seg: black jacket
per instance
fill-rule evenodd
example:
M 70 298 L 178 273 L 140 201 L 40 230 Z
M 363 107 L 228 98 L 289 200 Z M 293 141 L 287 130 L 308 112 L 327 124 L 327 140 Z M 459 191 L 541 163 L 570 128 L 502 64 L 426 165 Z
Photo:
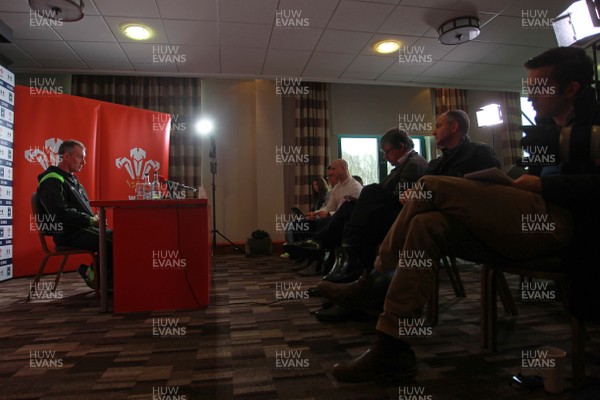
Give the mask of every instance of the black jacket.
M 462 177 L 465 174 L 492 167 L 500 167 L 500 163 L 491 147 L 484 144 L 471 142 L 467 135 L 459 145 L 452 149 L 443 149 L 441 155 L 430 162 L 424 175 L 438 175 Z
M 541 177 L 542 193 L 545 200 L 555 203 L 568 209 L 572 212 L 574 218 L 575 238 L 564 258 L 571 276 L 572 286 L 570 303 L 572 313 L 582 318 L 600 320 L 600 231 L 600 166 L 596 160 L 590 159 L 590 125 L 600 125 L 600 107 L 591 88 L 587 88 L 579 95 L 574 104 L 574 114 L 567 124 L 572 127 L 571 146 L 572 160 L 561 164 L 561 174 Z
M 38 176 L 38 187 L 37 191 L 39 200 L 50 221 L 60 223 L 62 229 L 54 235 L 54 240 L 57 245 L 68 245 L 69 239 L 78 234 L 79 229 L 93 227 L 93 218 L 94 214 L 89 202 L 87 194 L 84 188 L 78 181 L 75 176 L 57 167 L 52 166 Z
M 400 184 L 405 183 L 414 184 L 424 174 L 428 166 L 427 161 L 420 155 L 415 150 L 411 150 L 402 164 L 395 167 L 383 180 L 380 184 L 382 188 L 392 196 L 397 201 L 399 194 Z

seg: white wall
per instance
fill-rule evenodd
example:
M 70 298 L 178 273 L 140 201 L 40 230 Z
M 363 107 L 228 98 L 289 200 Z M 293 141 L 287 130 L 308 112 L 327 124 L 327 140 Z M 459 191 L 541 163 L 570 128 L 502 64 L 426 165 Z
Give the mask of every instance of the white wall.
M 274 240 L 281 239 L 275 230 L 275 214 L 283 212 L 283 169 L 275 163 L 275 146 L 282 143 L 281 99 L 276 96 L 274 82 L 247 80 L 205 79 L 202 83 L 202 99 L 201 104 L 202 116 L 212 118 L 215 125 L 214 131 L 217 149 L 216 202 L 216 228 L 233 242 L 244 242 L 255 229 L 262 229 L 270 233 Z M 202 181 L 212 203 L 210 164 L 208 154 L 210 147 L 208 138 L 203 140 Z M 222 237 L 217 236 L 217 243 L 226 242 Z

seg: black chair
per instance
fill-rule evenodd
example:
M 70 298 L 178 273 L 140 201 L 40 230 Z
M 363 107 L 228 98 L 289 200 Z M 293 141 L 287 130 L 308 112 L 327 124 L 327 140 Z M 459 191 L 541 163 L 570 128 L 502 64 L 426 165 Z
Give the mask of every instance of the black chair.
M 456 263 L 456 257 L 444 256 L 441 259 L 444 267 L 447 272 L 450 281 L 454 290 L 455 296 L 461 298 L 467 297 Z M 436 271 L 435 286 L 433 290 L 428 304 L 428 308 L 427 312 L 429 324 L 434 327 L 438 323 L 439 315 L 439 270 Z
M 564 304 L 568 308 L 568 276 L 564 269 L 563 259 L 558 258 L 542 258 L 533 260 L 483 264 L 481 276 L 481 310 L 480 339 L 481 347 L 497 352 L 497 305 L 496 298 L 500 291 L 509 291 L 504 276 L 505 273 L 514 274 L 529 278 L 554 281 Z M 571 331 L 572 382 L 574 387 L 579 387 L 585 379 L 585 325 L 583 321 L 571 315 L 570 319 Z

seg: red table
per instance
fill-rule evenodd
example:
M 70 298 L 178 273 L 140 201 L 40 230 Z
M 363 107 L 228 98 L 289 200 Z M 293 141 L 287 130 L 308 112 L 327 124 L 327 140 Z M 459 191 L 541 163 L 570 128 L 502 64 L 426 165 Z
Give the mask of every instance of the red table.
M 113 208 L 113 248 L 114 312 L 128 312 L 198 308 L 208 305 L 210 286 L 210 265 L 208 208 L 206 199 L 182 199 L 180 200 L 135 200 L 91 201 L 91 206 L 99 208 L 100 226 L 100 245 L 101 311 L 107 311 L 106 296 L 106 255 L 104 245 L 106 209 Z

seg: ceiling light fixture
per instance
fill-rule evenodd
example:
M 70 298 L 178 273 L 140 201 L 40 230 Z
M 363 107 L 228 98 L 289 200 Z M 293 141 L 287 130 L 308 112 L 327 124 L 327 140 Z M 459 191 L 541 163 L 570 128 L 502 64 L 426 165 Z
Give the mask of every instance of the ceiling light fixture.
M 64 22 L 72 22 L 81 20 L 84 17 L 83 10 L 84 5 L 82 0 L 29 0 L 29 5 L 31 9 L 39 15 L 45 18 L 57 20 Z
M 142 25 L 138 24 L 130 24 L 123 26 L 122 30 L 125 35 L 130 38 L 134 40 L 146 40 L 152 36 L 152 31 L 148 28 Z
M 446 45 L 455 45 L 464 43 L 474 39 L 480 34 L 479 21 L 477 17 L 459 17 L 446 22 L 438 28 L 439 42 Z
M 377 52 L 381 54 L 388 54 L 392 53 L 396 51 L 400 48 L 400 43 L 396 41 L 392 40 L 384 40 L 377 43 L 376 43 L 374 47 Z

